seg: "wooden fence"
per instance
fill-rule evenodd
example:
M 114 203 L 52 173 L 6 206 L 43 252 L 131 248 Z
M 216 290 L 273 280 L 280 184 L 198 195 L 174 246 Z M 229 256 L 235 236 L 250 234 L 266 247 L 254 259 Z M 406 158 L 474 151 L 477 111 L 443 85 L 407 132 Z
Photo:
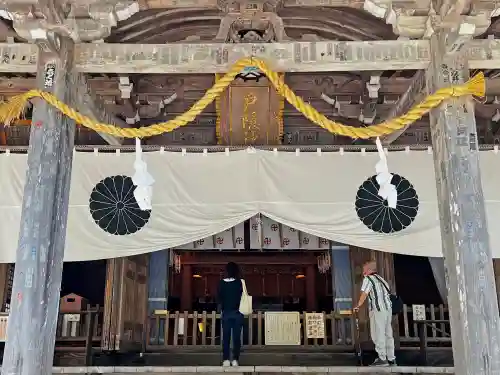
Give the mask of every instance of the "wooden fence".
M 188 312 L 173 312 L 167 315 L 154 315 L 149 318 L 147 337 L 149 337 L 148 348 L 153 351 L 174 347 L 213 347 L 221 344 L 221 315 L 215 312 L 192 313 Z M 325 339 L 307 339 L 305 333 L 305 314 L 300 315 L 301 331 L 301 347 L 320 347 L 343 350 L 352 350 L 355 341 L 356 333 L 355 322 L 350 315 L 343 315 L 333 312 L 324 314 L 325 320 Z M 265 312 L 257 312 L 245 318 L 241 338 L 244 347 L 263 348 L 265 344 Z M 412 307 L 405 305 L 403 313 L 399 317 L 399 334 L 400 342 L 407 346 L 416 346 L 419 341 L 419 333 L 417 324 L 413 320 Z M 428 342 L 450 342 L 448 323 L 440 323 L 428 326 Z M 426 307 L 426 318 L 430 320 L 448 320 L 448 315 L 447 307 L 440 305 L 431 305 Z
M 94 309 L 94 310 L 78 312 L 60 312 L 56 330 L 56 347 L 66 346 L 79 347 L 85 347 L 86 344 L 91 343 L 95 346 L 100 346 L 102 331 L 102 323 L 103 313 L 102 309 Z M 0 342 L 5 342 L 7 339 L 7 335 L 8 313 L 0 313 Z
M 444 305 L 429 305 L 425 307 L 426 313 L 426 320 L 445 320 L 449 323 L 431 323 L 426 325 L 427 341 L 428 343 L 451 342 L 451 335 L 449 321 L 449 314 L 448 307 Z M 400 340 L 402 344 L 410 344 L 419 342 L 419 329 L 418 324 L 414 322 L 413 315 L 412 306 L 404 305 L 403 312 L 399 317 L 399 328 Z
M 167 315 L 154 315 L 149 317 L 147 326 L 148 348 L 152 350 L 183 346 L 212 347 L 221 345 L 221 315 L 215 312 L 174 312 Z M 102 333 L 103 313 L 102 309 L 76 313 L 60 312 L 56 334 L 56 348 L 63 350 L 83 350 L 88 346 L 96 348 L 100 347 Z M 307 339 L 305 333 L 304 314 L 300 315 L 301 331 L 301 347 L 319 347 L 343 349 L 348 349 L 353 347 L 356 335 L 355 321 L 350 316 L 333 312 L 325 314 L 325 339 Z M 245 318 L 242 334 L 242 342 L 245 347 L 261 348 L 265 346 L 265 312 L 257 312 Z M 402 345 L 418 346 L 419 334 L 418 324 L 414 322 L 411 306 L 404 306 L 403 312 L 399 317 L 399 337 Z M 427 343 L 451 342 L 449 323 L 436 323 L 426 325 Z M 448 308 L 443 305 L 428 305 L 426 309 L 426 320 L 449 320 Z M 6 341 L 8 314 L 0 312 L 0 342 Z
M 221 315 L 215 312 L 192 313 L 186 312 L 177 312 L 166 315 L 157 315 L 150 318 L 148 326 L 149 345 L 151 349 L 182 346 L 190 346 L 211 347 L 220 345 L 222 336 L 221 327 Z M 305 313 L 300 315 L 301 329 L 301 345 L 305 347 L 312 346 L 346 348 L 351 348 L 353 344 L 354 321 L 348 316 L 344 316 L 334 313 L 325 314 L 325 325 L 326 339 L 307 339 L 304 330 Z M 244 347 L 264 348 L 265 344 L 265 312 L 258 312 L 244 317 L 244 323 L 241 338 Z

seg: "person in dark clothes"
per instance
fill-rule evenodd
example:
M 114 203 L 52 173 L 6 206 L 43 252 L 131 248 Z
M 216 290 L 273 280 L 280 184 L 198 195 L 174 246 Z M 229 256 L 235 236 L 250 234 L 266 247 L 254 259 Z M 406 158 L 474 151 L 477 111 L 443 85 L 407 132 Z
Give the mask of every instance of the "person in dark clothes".
M 223 361 L 222 365 L 225 367 L 230 366 L 238 366 L 241 346 L 241 334 L 244 318 L 239 310 L 240 302 L 243 291 L 242 283 L 240 278 L 238 265 L 233 262 L 229 262 L 226 266 L 226 277 L 220 281 L 218 291 L 218 302 L 221 308 L 222 313 L 223 355 Z M 230 361 L 230 350 L 231 336 L 233 343 L 233 352 L 232 361 Z

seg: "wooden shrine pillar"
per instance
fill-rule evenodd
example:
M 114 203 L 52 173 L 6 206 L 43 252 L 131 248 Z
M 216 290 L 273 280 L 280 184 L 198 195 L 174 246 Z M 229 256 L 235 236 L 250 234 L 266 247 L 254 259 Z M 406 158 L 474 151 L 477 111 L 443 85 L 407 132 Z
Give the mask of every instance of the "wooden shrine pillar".
M 430 112 L 431 131 L 443 252 L 447 274 L 448 292 L 453 350 L 455 365 L 455 374 L 460 375 L 500 374 L 500 341 L 499 311 L 496 299 L 495 283 L 479 164 L 479 149 L 472 97 L 449 100 Z M 464 47 L 460 52 L 451 51 L 457 46 L 452 44 L 455 36 L 438 30 L 430 39 L 430 50 L 431 62 L 426 74 L 428 92 L 434 92 L 441 88 L 463 83 L 469 78 L 469 68 Z
M 192 300 L 193 296 L 192 291 L 192 266 L 188 264 L 182 264 L 181 269 L 181 277 L 182 281 L 181 288 L 181 298 L 180 303 L 181 307 L 181 311 L 192 311 Z
M 105 294 L 105 305 L 103 323 L 102 346 L 103 350 L 112 351 L 138 351 L 142 349 L 146 341 L 146 330 L 148 315 L 147 306 L 148 286 L 147 279 L 149 254 L 112 259 L 108 259 L 107 264 Z
M 311 264 L 306 267 L 305 281 L 306 285 L 306 310 L 309 312 L 315 312 L 317 307 L 317 298 L 318 298 L 316 290 L 316 279 L 317 275 L 316 270 L 316 266 Z
M 64 255 L 75 127 L 73 122 L 42 100 L 38 99 L 34 103 L 33 122 L 36 126 L 31 127 L 26 179 L 24 191 L 20 230 L 13 287 L 13 293 L 5 348 L 1 374 L 44 375 L 52 374 L 52 369 Z M 59 43 L 53 43 L 56 50 L 51 50 L 45 45 L 39 47 L 37 71 L 37 88 L 54 94 L 63 102 L 69 102 L 68 88 L 73 85 L 71 72 L 73 56 L 73 42 L 65 37 L 56 37 Z

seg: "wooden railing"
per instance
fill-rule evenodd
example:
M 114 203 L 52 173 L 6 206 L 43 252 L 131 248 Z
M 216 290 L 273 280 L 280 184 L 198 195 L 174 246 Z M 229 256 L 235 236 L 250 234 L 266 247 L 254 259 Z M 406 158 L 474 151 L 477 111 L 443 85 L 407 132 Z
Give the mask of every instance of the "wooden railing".
M 193 346 L 200 347 L 212 347 L 221 345 L 221 315 L 215 312 L 192 313 L 188 312 L 173 312 L 167 315 L 154 315 L 149 318 L 147 335 L 149 339 L 148 346 L 152 351 L 164 348 Z M 334 312 L 325 314 L 325 339 L 306 339 L 304 329 L 305 314 L 301 314 L 300 320 L 301 326 L 301 347 L 322 347 L 341 350 L 353 347 L 356 335 L 354 320 L 348 315 L 342 315 Z M 265 346 L 265 312 L 258 312 L 245 317 L 242 335 L 242 343 L 244 347 L 260 348 Z M 403 312 L 399 317 L 399 338 L 401 343 L 406 346 L 419 346 L 419 325 L 413 321 L 412 305 L 405 305 Z M 440 323 L 426 325 L 427 333 L 427 342 L 451 342 L 449 323 Z M 426 320 L 449 320 L 447 307 L 443 305 L 428 305 L 426 309 Z
M 102 309 L 94 309 L 94 310 L 78 312 L 60 312 L 57 325 L 56 334 L 56 340 L 62 342 L 74 342 L 81 341 L 85 342 L 90 336 L 95 341 L 100 341 L 102 332 L 102 319 L 103 313 Z M 5 342 L 7 337 L 8 313 L 0 313 L 0 342 Z
M 172 347 L 185 346 L 213 347 L 221 345 L 221 315 L 215 312 L 192 313 L 186 312 L 177 312 L 166 315 L 158 315 L 150 317 L 148 328 L 149 346 L 151 350 Z M 326 339 L 307 339 L 304 330 L 305 313 L 300 315 L 301 328 L 301 346 L 306 347 L 310 346 L 317 347 L 326 347 L 342 349 L 352 349 L 354 328 L 352 319 L 348 316 L 343 316 L 336 313 L 327 313 L 325 317 L 325 327 Z M 242 343 L 244 347 L 261 348 L 265 346 L 265 321 L 263 312 L 258 312 L 245 317 L 242 333 Z
M 194 313 L 186 312 L 174 312 L 167 315 L 154 315 L 149 317 L 147 326 L 148 348 L 153 351 L 174 347 L 194 346 L 199 347 L 213 347 L 221 345 L 221 319 L 220 314 L 213 312 Z M 56 348 L 63 351 L 86 351 L 90 348 L 99 348 L 102 334 L 103 310 L 99 309 L 77 313 L 60 312 L 56 333 L 57 337 Z M 305 313 L 300 316 L 301 328 L 301 347 L 320 347 L 343 350 L 353 347 L 356 334 L 354 320 L 348 315 L 341 315 L 335 313 L 325 313 L 325 339 L 305 339 L 304 324 Z M 264 312 L 257 312 L 245 318 L 242 334 L 242 342 L 245 347 L 261 348 L 265 346 L 265 325 Z M 405 305 L 403 312 L 399 317 L 399 337 L 402 345 L 418 346 L 419 340 L 419 326 L 413 319 L 412 307 Z M 441 322 L 426 325 L 426 337 L 427 343 L 451 342 L 449 323 Z M 426 320 L 449 320 L 448 308 L 443 305 L 428 305 L 426 309 Z M 0 342 L 5 341 L 7 332 L 8 313 L 0 313 Z
M 449 323 L 440 322 L 440 323 L 425 324 L 427 340 L 428 343 L 451 342 L 448 307 L 444 305 L 428 305 L 426 308 L 426 319 L 431 321 L 435 320 L 446 321 Z M 414 321 L 413 316 L 412 306 L 404 305 L 403 313 L 399 317 L 399 330 L 401 343 L 417 343 L 420 341 L 419 334 L 419 325 Z
M 92 363 L 92 356 L 95 349 L 100 349 L 101 343 L 102 328 L 103 310 L 97 309 L 75 313 L 61 312 L 60 311 L 56 331 L 56 345 L 55 347 L 56 353 L 82 353 L 84 356 L 84 364 L 90 366 Z M 8 339 L 7 335 L 8 313 L 0 313 L 0 342 L 4 342 Z
M 102 333 L 102 325 L 103 313 L 102 309 L 94 309 L 94 310 L 78 312 L 79 313 L 60 312 L 56 332 L 56 339 L 61 342 L 68 341 L 86 341 L 90 336 L 93 341 L 100 341 Z

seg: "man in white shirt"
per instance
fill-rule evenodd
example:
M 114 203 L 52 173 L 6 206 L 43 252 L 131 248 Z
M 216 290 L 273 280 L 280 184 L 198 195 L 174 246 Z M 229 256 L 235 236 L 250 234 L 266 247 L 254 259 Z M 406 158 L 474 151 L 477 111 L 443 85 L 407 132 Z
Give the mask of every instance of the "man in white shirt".
M 382 366 L 395 365 L 394 344 L 392 325 L 392 308 L 389 285 L 382 277 L 377 274 L 375 261 L 367 262 L 363 267 L 363 274 L 364 278 L 361 288 L 361 294 L 358 303 L 354 309 L 356 313 L 368 298 L 370 323 L 370 332 L 378 357 L 371 366 Z

